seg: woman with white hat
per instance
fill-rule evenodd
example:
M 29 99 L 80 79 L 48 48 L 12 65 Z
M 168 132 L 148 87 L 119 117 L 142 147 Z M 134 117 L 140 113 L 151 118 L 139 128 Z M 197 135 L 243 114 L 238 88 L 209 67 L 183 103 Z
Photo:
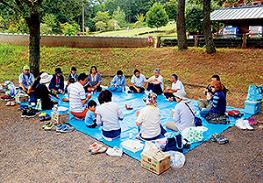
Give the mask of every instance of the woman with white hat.
M 48 89 L 46 85 L 48 85 L 50 82 L 52 78 L 52 75 L 49 75 L 45 72 L 41 73 L 40 74 L 36 79 L 33 84 L 30 90 L 30 101 L 32 102 L 36 102 L 37 99 L 40 99 L 41 101 L 42 110 L 48 110 L 52 108 L 54 104 L 50 98 L 49 95 L 50 94 Z
M 172 118 L 173 116 L 174 121 L 172 122 L 167 122 L 166 125 L 167 128 L 176 131 L 182 131 L 186 128 L 195 126 L 194 121 L 194 114 L 193 116 L 194 111 L 191 101 L 186 98 L 186 94 L 184 91 L 180 91 L 180 89 L 178 92 L 174 93 L 175 98 L 177 103 L 173 111 Z

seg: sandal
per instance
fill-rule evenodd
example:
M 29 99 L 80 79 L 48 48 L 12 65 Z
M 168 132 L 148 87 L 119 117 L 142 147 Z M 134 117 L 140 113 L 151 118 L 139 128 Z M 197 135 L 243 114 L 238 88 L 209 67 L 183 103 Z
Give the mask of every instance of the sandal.
M 96 143 L 95 145 L 95 143 L 91 145 L 91 148 L 89 152 L 91 153 L 91 155 L 99 154 L 104 153 L 107 151 L 107 148 L 101 144 Z
M 217 134 L 213 134 L 211 138 L 212 143 L 213 142 L 216 142 L 221 145 L 224 144 L 229 143 L 229 140 L 225 137 L 223 135 Z

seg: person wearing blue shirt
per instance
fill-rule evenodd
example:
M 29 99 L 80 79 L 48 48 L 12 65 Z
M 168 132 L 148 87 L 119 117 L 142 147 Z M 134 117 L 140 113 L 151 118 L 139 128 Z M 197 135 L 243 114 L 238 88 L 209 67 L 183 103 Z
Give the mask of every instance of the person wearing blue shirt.
M 111 82 L 111 84 L 109 88 L 107 89 L 113 92 L 121 92 L 125 90 L 126 82 L 125 76 L 124 76 L 122 71 L 120 70 L 117 71 L 117 76 L 116 74 Z
M 94 100 L 90 100 L 88 103 L 88 108 L 89 110 L 86 115 L 85 119 L 85 123 L 88 128 L 95 128 L 97 126 L 96 121 L 96 117 L 95 112 L 97 104 Z
M 28 93 L 28 91 L 32 85 L 34 81 L 34 77 L 32 73 L 30 73 L 30 69 L 28 65 L 25 65 L 23 68 L 23 74 L 22 72 L 19 76 L 19 85 L 22 90 L 27 93 Z

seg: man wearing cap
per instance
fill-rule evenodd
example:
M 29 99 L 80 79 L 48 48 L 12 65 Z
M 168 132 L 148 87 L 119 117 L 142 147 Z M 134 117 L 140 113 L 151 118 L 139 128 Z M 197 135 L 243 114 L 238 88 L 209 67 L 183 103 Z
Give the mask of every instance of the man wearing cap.
M 179 80 L 177 75 L 176 74 L 172 74 L 171 77 L 172 87 L 170 88 L 167 87 L 167 88 L 164 93 L 164 94 L 169 101 L 173 101 L 175 100 L 174 93 L 179 92 L 177 91 L 181 91 L 185 92 L 184 87 L 181 81 Z
M 23 67 L 23 71 L 19 76 L 19 85 L 22 90 L 27 93 L 28 93 L 28 90 L 33 83 L 34 81 L 34 77 L 32 73 L 30 73 L 30 69 L 28 65 L 26 65 Z
M 180 91 L 180 89 L 178 92 L 174 93 L 175 98 L 177 103 L 173 111 L 173 112 L 172 116 L 174 121 L 172 122 L 167 122 L 166 125 L 167 128 L 176 131 L 182 131 L 187 128 L 189 127 L 193 127 L 195 126 L 194 121 L 194 109 L 191 103 L 191 101 L 186 98 L 186 94 L 184 91 Z
M 52 93 L 56 95 L 57 94 L 62 93 L 60 94 L 64 94 L 64 79 L 63 74 L 61 70 L 61 68 L 56 68 L 55 70 L 55 74 L 54 74 L 52 79 L 49 85 L 49 91 L 50 89 Z
M 160 69 L 156 68 L 154 71 L 154 76 L 151 77 L 147 80 L 146 81 L 148 84 L 147 90 L 150 91 L 151 91 L 157 94 L 157 95 L 161 95 L 163 93 L 164 85 L 163 77 L 160 74 Z

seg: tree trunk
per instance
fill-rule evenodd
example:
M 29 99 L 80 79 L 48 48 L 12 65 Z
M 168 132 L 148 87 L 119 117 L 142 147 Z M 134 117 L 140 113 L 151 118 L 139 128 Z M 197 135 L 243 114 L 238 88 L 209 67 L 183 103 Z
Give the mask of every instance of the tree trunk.
M 185 19 L 185 0 L 178 0 L 178 5 L 177 10 L 178 8 L 176 21 L 177 31 L 178 47 L 179 50 L 182 50 L 187 49 L 187 40 L 186 36 Z
M 215 45 L 214 43 L 212 34 L 211 29 L 211 22 L 210 18 L 211 6 L 211 0 L 203 0 L 203 12 L 204 16 L 203 23 L 203 30 L 205 39 L 206 47 L 206 52 L 209 54 L 215 53 L 216 51 Z
M 35 77 L 39 74 L 40 56 L 40 14 L 37 12 L 31 13 L 31 16 L 28 18 L 26 18 L 26 21 L 29 28 L 30 37 L 29 48 L 29 61 L 30 69 L 33 74 Z

